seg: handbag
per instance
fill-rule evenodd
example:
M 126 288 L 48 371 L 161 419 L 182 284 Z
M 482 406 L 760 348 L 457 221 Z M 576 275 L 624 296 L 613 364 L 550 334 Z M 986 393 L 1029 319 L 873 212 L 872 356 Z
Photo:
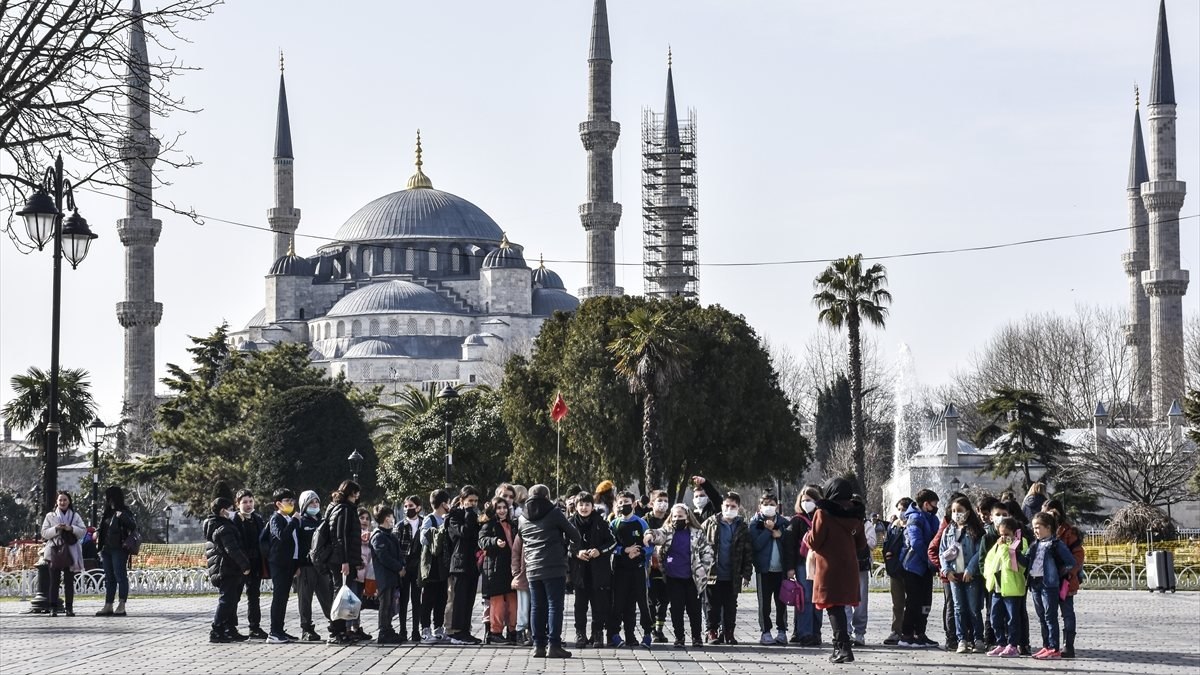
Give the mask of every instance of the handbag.
M 793 579 L 784 579 L 780 588 L 780 602 L 784 605 L 793 607 L 798 610 L 803 610 L 805 603 L 805 597 L 804 588 L 800 583 Z
M 128 555 L 133 556 L 139 554 L 142 541 L 140 533 L 135 529 L 126 536 L 122 543 L 122 548 Z
M 71 569 L 74 563 L 70 545 L 60 541 L 51 544 L 49 551 L 49 559 L 50 569 L 58 571 L 67 570 Z

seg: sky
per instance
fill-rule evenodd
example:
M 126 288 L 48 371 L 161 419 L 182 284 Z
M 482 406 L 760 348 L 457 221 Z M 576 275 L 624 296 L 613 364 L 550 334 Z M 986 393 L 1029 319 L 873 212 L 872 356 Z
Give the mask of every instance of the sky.
M 1158 1 L 1088 0 L 993 2 L 610 0 L 614 112 L 623 134 L 614 155 L 617 200 L 625 205 L 618 236 L 618 282 L 630 293 L 641 293 L 640 124 L 642 107 L 662 108 L 669 44 L 679 108 L 695 108 L 698 121 L 700 299 L 744 315 L 762 336 L 797 349 L 817 330 L 811 285 L 824 265 L 704 266 L 713 263 L 825 260 L 858 252 L 868 257 L 993 244 L 1124 227 L 1135 81 L 1148 94 Z M 585 199 L 585 154 L 576 131 L 586 112 L 590 0 L 547 0 L 337 3 L 304 0 L 231 1 L 188 33 L 173 55 L 202 70 L 180 76 L 170 87 L 201 112 L 154 121 L 164 136 L 184 132 L 180 145 L 202 165 L 163 175 L 171 184 L 155 196 L 210 217 L 203 226 L 162 210 L 163 231 L 156 251 L 156 297 L 165 307 L 157 335 L 157 377 L 168 363 L 188 364 L 189 335 L 207 335 L 223 320 L 240 329 L 264 303 L 263 277 L 273 261 L 271 233 L 218 222 L 216 218 L 262 227 L 272 200 L 272 162 L 280 48 L 284 51 L 295 161 L 299 254 L 311 253 L 348 218 L 368 201 L 402 188 L 411 172 L 415 130 L 422 129 L 425 169 L 436 187 L 469 199 L 490 214 L 533 261 L 541 254 L 572 290 L 585 284 L 585 240 L 576 209 Z M 886 356 L 909 344 L 922 383 L 945 383 L 1002 326 L 1033 312 L 1070 312 L 1076 304 L 1124 306 L 1128 292 L 1120 258 L 1129 234 L 1119 233 L 989 251 L 884 260 L 894 301 L 885 331 L 870 330 Z M 123 333 L 113 309 L 123 296 L 123 250 L 115 231 L 123 198 L 82 192 L 78 206 L 99 237 L 79 270 L 64 270 L 61 362 L 90 372 L 102 420 L 118 419 L 122 394 Z M 0 404 L 12 398 L 8 377 L 49 361 L 51 263 L 48 253 L 24 254 L 0 240 Z M 1200 3 L 1173 0 L 1167 3 L 1178 109 L 1179 177 L 1190 185 L 1181 216 L 1200 215 Z M 1181 221 L 1183 266 L 1193 274 L 1184 314 L 1200 313 L 1200 217 Z

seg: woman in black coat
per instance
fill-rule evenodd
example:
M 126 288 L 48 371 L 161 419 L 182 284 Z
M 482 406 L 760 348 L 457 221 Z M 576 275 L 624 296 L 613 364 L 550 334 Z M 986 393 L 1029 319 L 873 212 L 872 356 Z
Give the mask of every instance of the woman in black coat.
M 363 566 L 361 544 L 362 532 L 356 505 L 362 489 L 356 482 L 347 480 L 341 483 L 336 491 L 332 493 L 331 502 L 325 516 L 329 523 L 331 552 L 327 563 L 330 583 L 334 593 Z M 347 634 L 346 620 L 330 618 L 329 630 L 330 634 L 329 643 L 342 644 L 351 642 L 352 638 Z
M 95 616 L 126 616 L 125 604 L 129 593 L 128 572 L 128 562 L 129 554 L 124 546 L 126 539 L 138 529 L 132 514 L 126 504 L 122 489 L 117 486 L 111 486 L 105 490 L 105 504 L 98 531 L 98 543 L 105 579 L 105 605 Z M 114 598 L 120 600 L 115 609 L 113 605 Z
M 494 497 L 485 507 L 484 512 L 480 517 L 481 526 L 478 541 L 479 549 L 482 553 L 480 571 L 482 578 L 482 593 L 489 601 L 490 632 L 486 639 L 487 644 L 505 643 L 514 644 L 517 616 L 517 593 L 512 587 L 512 546 L 516 535 L 515 528 L 510 519 L 510 508 L 505 497 Z M 502 634 L 507 627 L 507 636 Z

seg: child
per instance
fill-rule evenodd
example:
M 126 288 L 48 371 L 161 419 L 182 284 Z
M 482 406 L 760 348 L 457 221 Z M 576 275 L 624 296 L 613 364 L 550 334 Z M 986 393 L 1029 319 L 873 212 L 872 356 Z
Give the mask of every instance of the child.
M 378 527 L 370 535 L 369 542 L 371 549 L 379 605 L 377 622 L 378 634 L 376 640 L 379 645 L 395 645 L 404 643 L 404 636 L 393 629 L 392 619 L 399 590 L 406 572 L 404 556 L 399 539 L 394 535 L 395 521 L 394 509 L 384 504 L 379 504 L 373 510 L 373 518 Z M 402 619 L 400 626 L 404 631 L 405 625 Z
M 980 579 L 981 541 L 984 533 L 982 525 L 968 498 L 961 496 L 952 500 L 949 513 L 951 522 L 944 531 L 939 548 L 941 570 L 949 582 L 954 610 L 958 654 L 966 654 L 985 651 L 981 610 L 983 586 Z
M 896 504 L 896 514 L 886 531 L 883 547 L 885 570 L 889 578 L 892 612 L 891 634 L 883 641 L 884 645 L 894 646 L 898 645 L 902 631 L 905 601 L 905 588 L 901 557 L 905 533 L 903 514 L 914 501 L 908 497 L 902 497 Z
M 325 574 L 313 564 L 309 555 L 314 537 L 321 523 L 321 503 L 318 493 L 312 490 L 307 490 L 301 493 L 299 503 L 299 525 L 297 530 L 299 551 L 295 581 L 301 630 L 301 642 L 320 642 L 323 638 L 316 631 L 312 608 L 314 594 L 323 615 L 328 616 L 334 592 Z
M 715 554 L 714 563 L 707 576 L 708 622 L 708 636 L 711 644 L 737 645 L 734 631 L 739 590 L 738 581 L 742 581 L 742 586 L 748 586 L 753 572 L 753 548 L 747 524 L 739 514 L 741 503 L 739 494 L 731 491 L 723 498 L 721 512 L 710 517 L 702 526 L 706 537 Z
M 941 582 L 943 591 L 943 603 L 942 614 L 944 633 L 946 637 L 946 651 L 957 650 L 957 628 L 955 624 L 953 597 L 950 581 L 942 571 L 940 556 L 940 547 L 942 538 L 946 529 L 952 522 L 949 513 L 948 505 L 934 536 L 928 544 L 927 553 L 931 568 L 937 575 Z M 958 492 L 952 492 L 949 497 L 949 503 L 964 495 Z M 930 640 L 925 646 L 936 647 L 936 643 Z
M 821 632 L 822 612 L 811 603 L 813 581 L 808 578 L 806 564 L 808 549 L 803 537 L 811 529 L 813 513 L 816 509 L 816 501 L 822 497 L 819 485 L 806 485 L 797 497 L 795 505 L 795 515 L 790 521 L 787 538 L 788 542 L 789 577 L 799 582 L 804 591 L 805 602 L 802 608 L 795 610 L 793 635 L 789 642 L 808 647 L 821 645 Z
M 1070 550 L 1075 560 L 1075 567 L 1067 576 L 1068 584 L 1068 592 L 1065 599 L 1060 598 L 1060 606 L 1063 619 L 1063 647 L 1061 651 L 1062 658 L 1066 659 L 1075 658 L 1074 643 L 1076 632 L 1076 618 L 1073 601 L 1080 588 L 1080 576 L 1085 560 L 1085 554 L 1082 537 L 1079 532 L 1066 518 L 1062 503 L 1057 499 L 1050 499 L 1043 503 L 1043 510 L 1054 515 L 1058 524 L 1056 535 Z
M 421 564 L 421 586 L 422 590 L 420 623 L 421 627 L 421 644 L 430 645 L 446 639 L 445 618 L 448 599 L 448 551 L 440 551 L 435 555 L 433 545 L 434 534 L 442 524 L 448 513 L 449 493 L 443 489 L 437 489 L 430 493 L 430 505 L 433 511 L 422 521 L 420 536 L 422 549 Z
M 256 501 L 252 491 L 248 489 L 240 489 L 234 497 L 235 512 L 233 519 L 238 528 L 242 549 L 250 562 L 250 571 L 245 580 L 245 589 L 246 609 L 249 637 L 253 639 L 267 640 L 269 634 L 261 629 L 261 607 L 260 598 L 261 584 L 267 561 L 263 559 L 265 552 L 260 539 L 267 524 L 262 516 L 255 511 Z
M 298 534 L 299 520 L 295 512 L 295 494 L 286 487 L 275 490 L 272 498 L 276 509 L 267 524 L 270 542 L 267 557 L 273 587 L 270 614 L 270 630 L 266 642 L 270 644 L 286 643 L 298 639 L 284 631 L 283 626 L 288 603 L 292 580 L 295 576 L 296 566 L 300 551 Z
M 901 562 L 905 583 L 905 607 L 899 647 L 937 647 L 937 642 L 927 638 L 926 629 L 932 603 L 932 580 L 937 568 L 931 569 L 927 549 L 938 532 L 939 522 L 936 515 L 940 497 L 932 490 L 925 488 L 917 493 L 914 501 L 903 515 L 905 538 L 901 553 Z
M 643 542 L 654 547 L 660 559 L 668 594 L 676 648 L 681 648 L 685 645 L 683 617 L 686 610 L 690 625 L 693 647 L 703 647 L 699 594 L 705 589 L 708 570 L 713 565 L 714 553 L 694 515 L 683 503 L 672 507 L 663 527 L 648 531 Z
M 1029 553 L 1029 589 L 1033 597 L 1035 610 L 1041 626 L 1043 649 L 1033 655 L 1034 659 L 1047 660 L 1060 659 L 1058 614 L 1059 610 L 1060 584 L 1067 583 L 1066 577 L 1075 567 L 1075 560 L 1067 546 L 1055 536 L 1056 524 L 1054 516 L 1045 512 L 1037 512 L 1033 519 L 1033 529 L 1036 541 Z
M 1000 536 L 996 529 L 1003 520 L 1012 517 L 1016 523 L 1016 530 L 1027 545 L 1032 542 L 1032 530 L 1023 520 L 1023 515 L 1017 503 L 1012 499 L 1001 499 L 993 505 L 991 512 L 991 519 L 992 527 L 985 531 L 983 545 L 985 551 L 990 551 Z M 1019 631 L 1017 635 L 1009 635 L 1009 640 L 1015 640 L 1018 647 L 1019 655 L 1027 656 L 1032 654 L 1029 643 L 1029 622 L 1027 597 L 1029 589 L 1026 583 L 1022 598 L 1016 608 L 1018 614 L 1017 619 Z
M 649 599 L 649 610 L 654 624 L 653 639 L 655 643 L 666 643 L 666 638 L 663 631 L 668 610 L 669 599 L 659 553 L 656 548 L 650 564 Z M 669 515 L 670 503 L 667 494 L 662 490 L 655 490 L 650 493 L 650 511 L 646 514 L 645 519 L 651 529 L 663 528 Z
M 396 607 L 398 631 L 402 644 L 405 639 L 411 610 L 411 629 L 410 639 L 414 642 L 420 641 L 419 618 L 420 594 L 419 571 L 422 548 L 419 535 L 421 520 L 420 514 L 422 501 L 418 495 L 409 495 L 403 502 L 403 514 L 398 513 L 394 514 L 396 520 L 394 533 L 400 544 L 401 553 L 405 559 L 404 563 L 405 573 L 401 576 Z
M 512 554 L 515 530 L 509 517 L 510 510 L 508 500 L 503 496 L 497 496 L 485 505 L 484 512 L 479 518 L 481 525 L 478 538 L 482 561 L 480 572 L 482 579 L 482 594 L 488 601 L 490 628 L 485 640 L 487 644 L 516 644 L 517 597 L 512 585 Z
M 357 574 L 352 580 L 351 589 L 363 600 L 369 595 L 366 590 L 370 587 L 373 591 L 376 584 L 372 560 L 372 550 L 370 541 L 372 517 L 370 512 L 366 508 L 358 507 L 357 512 L 359 523 L 361 565 L 357 570 Z M 365 641 L 371 640 L 372 636 L 364 632 L 361 626 L 361 618 L 346 621 L 347 634 L 352 640 Z
M 761 496 L 759 510 L 750 520 L 749 529 L 753 543 L 760 630 L 760 645 L 783 645 L 787 643 L 786 624 L 786 609 L 780 600 L 779 593 L 784 575 L 785 543 L 784 534 L 789 524 L 789 519 L 778 512 L 778 499 L 774 494 L 768 493 Z M 771 606 L 773 602 L 777 635 L 772 636 Z
M 203 529 L 206 542 L 205 553 L 209 580 L 219 591 L 218 603 L 211 628 L 209 640 L 214 643 L 226 643 L 247 640 L 249 636 L 236 632 L 237 606 L 240 599 L 244 578 L 250 574 L 250 563 L 241 546 L 241 538 L 237 525 L 232 519 L 233 501 L 225 497 L 220 497 L 213 500 L 210 507 L 211 517 L 204 522 Z
M 633 513 L 636 499 L 632 492 L 623 491 L 618 496 L 614 506 L 616 513 L 610 524 L 615 542 L 612 579 L 613 591 L 613 602 L 609 620 L 609 642 L 614 647 L 619 647 L 623 644 L 634 646 L 638 643 L 636 635 L 636 618 L 639 604 L 644 601 L 646 595 L 649 552 L 643 542 L 645 533 L 649 528 L 646 521 Z M 644 626 L 643 645 L 650 646 L 652 638 L 648 626 Z M 625 641 L 619 636 L 624 625 Z M 577 499 L 576 508 L 580 506 Z
M 991 597 L 990 621 L 995 634 L 996 645 L 987 656 L 1013 657 L 1018 656 L 1021 631 L 1019 606 L 1025 602 L 1027 567 L 1025 563 L 1028 547 L 1023 541 L 1017 520 L 1004 516 L 994 528 L 997 533 L 994 545 L 987 550 L 983 571 L 986 587 Z
M 616 541 L 608 524 L 594 507 L 594 499 L 591 494 L 581 491 L 575 499 L 575 513 L 567 519 L 580 532 L 581 542 L 569 552 L 569 575 L 574 592 L 574 606 L 576 641 L 576 648 L 581 649 L 594 645 L 603 646 L 605 628 L 608 622 L 611 595 L 612 567 L 611 555 L 616 546 Z M 591 610 L 591 631 L 589 635 L 587 618 L 589 606 Z

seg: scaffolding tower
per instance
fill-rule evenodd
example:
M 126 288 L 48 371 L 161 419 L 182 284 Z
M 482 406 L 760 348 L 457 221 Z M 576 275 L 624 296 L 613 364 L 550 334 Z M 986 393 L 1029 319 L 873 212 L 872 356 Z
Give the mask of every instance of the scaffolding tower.
M 694 109 L 688 109 L 686 117 L 678 121 L 679 143 L 677 148 L 668 144 L 664 114 L 644 107 L 642 121 L 642 200 L 643 222 L 643 271 L 646 298 L 684 297 L 698 299 L 698 197 L 696 171 L 696 114 Z

